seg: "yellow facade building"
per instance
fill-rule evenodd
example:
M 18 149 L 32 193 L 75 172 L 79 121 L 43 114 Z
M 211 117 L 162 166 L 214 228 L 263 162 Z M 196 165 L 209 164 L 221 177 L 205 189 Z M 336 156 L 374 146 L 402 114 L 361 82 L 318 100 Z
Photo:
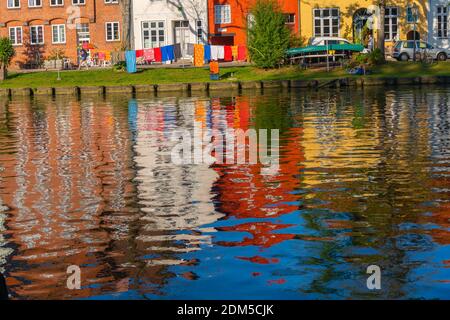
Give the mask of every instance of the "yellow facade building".
M 370 33 L 376 42 L 378 29 L 385 33 L 386 47 L 391 47 L 395 40 L 416 39 L 427 40 L 428 33 L 427 13 L 429 10 L 429 0 L 387 0 L 386 4 L 385 21 L 384 26 L 380 26 L 379 19 L 377 19 L 378 8 L 376 0 L 300 0 L 300 9 L 301 37 L 308 39 L 312 37 L 323 36 L 333 36 L 342 37 L 356 43 L 367 44 Z M 414 20 L 414 7 L 416 7 L 418 15 Z M 414 38 L 414 30 L 416 31 Z

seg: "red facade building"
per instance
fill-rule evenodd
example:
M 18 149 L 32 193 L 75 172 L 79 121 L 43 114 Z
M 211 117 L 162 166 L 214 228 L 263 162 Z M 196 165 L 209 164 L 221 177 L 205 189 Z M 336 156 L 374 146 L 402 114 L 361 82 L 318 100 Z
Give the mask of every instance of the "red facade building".
M 95 49 L 112 51 L 120 49 L 122 38 L 122 12 L 119 0 L 5 0 L 0 3 L 0 36 L 10 38 L 16 50 L 16 55 L 9 67 L 13 69 L 24 68 L 37 68 L 42 67 L 42 63 L 58 51 L 68 58 L 72 63 L 77 64 L 78 49 L 83 42 L 89 42 Z
M 208 0 L 209 39 L 209 43 L 217 45 L 245 45 L 247 41 L 247 18 L 252 6 L 256 0 Z M 299 34 L 299 20 L 298 16 L 299 4 L 299 0 L 279 0 L 279 4 L 285 15 L 286 19 L 286 24 L 293 33 Z

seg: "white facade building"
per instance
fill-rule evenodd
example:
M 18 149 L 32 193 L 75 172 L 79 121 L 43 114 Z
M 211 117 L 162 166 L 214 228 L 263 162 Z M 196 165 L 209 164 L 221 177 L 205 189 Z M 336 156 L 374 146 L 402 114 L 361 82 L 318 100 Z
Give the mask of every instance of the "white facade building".
M 181 44 L 182 55 L 185 57 L 189 56 L 187 52 L 187 44 L 206 43 L 208 28 L 207 24 L 208 20 L 207 0 L 132 0 L 132 15 L 133 23 L 134 45 L 136 50 L 148 48 L 152 48 L 179 43 Z
M 450 35 L 448 27 L 449 27 L 449 18 L 450 0 L 430 0 L 430 5 L 428 17 L 428 42 L 434 46 L 450 49 L 450 43 L 449 39 Z

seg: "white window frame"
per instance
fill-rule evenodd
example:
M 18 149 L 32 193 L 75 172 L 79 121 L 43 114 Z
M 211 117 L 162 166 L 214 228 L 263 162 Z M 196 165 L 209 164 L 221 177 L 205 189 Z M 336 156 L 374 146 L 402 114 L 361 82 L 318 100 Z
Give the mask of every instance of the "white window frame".
M 340 8 L 334 7 L 329 8 L 317 8 L 313 9 L 313 31 L 314 37 L 340 37 Z M 333 33 L 333 28 L 336 27 L 333 23 L 336 19 L 337 23 L 337 33 Z M 324 16 L 324 12 L 327 10 L 330 12 L 328 16 Z M 332 15 L 333 10 L 337 10 L 337 16 Z M 316 27 L 320 27 L 320 33 L 316 33 Z M 329 32 L 327 34 L 325 31 L 326 26 L 329 28 Z M 320 16 L 316 16 L 316 12 L 320 12 Z M 316 21 L 320 21 L 319 25 L 316 25 Z M 325 21 L 328 21 L 328 25 L 325 25 Z
M 392 41 L 398 36 L 399 18 L 399 8 L 395 6 L 388 6 L 390 7 L 386 7 L 385 15 L 385 25 L 383 31 L 385 34 L 385 41 Z M 392 13 L 392 9 L 396 9 L 397 14 L 393 15 Z M 394 23 L 392 22 L 394 18 L 397 20 L 396 24 L 392 24 Z M 390 30 L 386 32 L 386 25 L 389 29 Z M 389 14 L 386 13 L 389 11 Z
M 7 0 L 7 8 L 10 9 L 17 9 L 21 8 L 21 4 L 20 0 L 12 0 L 14 5 L 14 6 L 10 6 L 10 0 Z M 18 2 L 18 6 L 16 6 L 15 7 L 16 2 Z
M 44 26 L 42 25 L 33 25 L 35 26 L 30 26 L 29 30 L 30 34 L 30 44 L 33 45 L 37 45 L 44 44 L 45 40 L 44 31 Z M 42 28 L 42 42 L 33 42 L 32 39 L 32 32 L 31 30 L 35 28 L 40 28 L 38 27 Z M 38 36 L 38 33 L 37 34 Z
M 42 7 L 42 0 L 31 0 L 27 0 L 28 4 L 28 7 L 31 8 L 37 8 Z M 41 3 L 39 5 L 33 4 L 35 5 L 33 5 L 29 3 L 33 1 L 35 3 L 38 1 Z
M 64 0 L 49 0 L 50 6 L 53 7 L 64 6 Z M 54 2 L 55 2 L 55 4 L 51 3 Z M 60 2 L 62 3 L 57 3 Z
M 81 6 L 85 5 L 86 1 L 87 0 L 72 0 L 72 5 Z
M 8 28 L 8 35 L 11 42 L 13 46 L 19 46 L 23 44 L 23 30 L 22 26 L 13 26 Z M 17 30 L 20 30 L 20 42 L 17 41 Z M 11 31 L 14 30 L 14 41 L 12 41 L 11 36 Z
M 231 22 L 231 6 L 228 4 L 225 4 L 221 5 L 214 5 L 214 18 L 215 24 L 230 24 Z
M 161 20 L 151 20 L 149 21 L 142 21 L 141 26 L 142 34 L 141 32 L 142 38 L 142 42 L 143 48 L 152 48 L 159 47 L 165 45 L 167 37 L 166 25 L 165 21 Z M 146 30 L 148 33 L 149 40 L 150 46 L 145 46 L 146 42 L 145 41 L 145 36 L 144 34 Z M 152 42 L 152 30 L 155 31 L 156 35 L 156 42 Z M 162 38 L 163 36 L 163 40 L 160 40 L 161 34 L 160 36 L 160 31 L 163 31 Z M 155 28 L 151 27 L 151 23 L 155 23 Z M 148 28 L 144 28 L 144 24 L 148 24 Z M 162 22 L 162 27 L 158 25 Z
M 120 25 L 119 21 L 114 21 L 110 22 L 105 22 L 105 38 L 107 42 L 121 41 L 120 40 Z M 108 25 L 111 25 L 112 27 L 112 34 L 113 38 L 112 39 L 108 39 Z M 117 38 L 114 38 L 114 25 L 117 24 L 117 28 L 118 36 Z
M 448 39 L 449 33 L 448 26 L 449 28 L 449 7 L 445 5 L 439 5 L 437 6 L 436 7 L 436 25 L 437 23 L 436 30 L 436 37 L 439 39 Z M 441 36 L 438 35 L 441 30 Z M 441 18 L 441 22 L 439 22 L 439 18 Z M 445 14 L 444 12 L 443 8 L 444 10 L 445 8 Z
M 65 44 L 66 42 L 66 28 L 65 24 L 54 24 L 53 23 L 51 32 L 52 36 L 52 43 L 55 44 Z M 57 28 L 57 41 L 55 41 L 54 34 L 54 28 Z M 63 29 L 62 27 L 63 32 L 62 34 L 64 38 L 62 41 L 61 38 L 62 38 L 60 33 L 61 29 L 60 28 L 62 25 Z
M 119 2 L 119 0 L 104 0 L 104 3 L 107 4 L 118 4 Z

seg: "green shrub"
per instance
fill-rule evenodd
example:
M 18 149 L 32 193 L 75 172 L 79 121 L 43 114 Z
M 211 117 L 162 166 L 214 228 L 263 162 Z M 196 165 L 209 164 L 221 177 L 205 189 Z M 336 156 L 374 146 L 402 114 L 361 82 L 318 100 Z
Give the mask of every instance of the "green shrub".
M 382 53 L 380 49 L 377 48 L 371 52 L 366 54 L 358 53 L 360 54 L 354 54 L 348 64 L 349 69 L 350 68 L 359 67 L 372 67 L 378 65 L 379 65 L 385 62 L 385 60 Z

